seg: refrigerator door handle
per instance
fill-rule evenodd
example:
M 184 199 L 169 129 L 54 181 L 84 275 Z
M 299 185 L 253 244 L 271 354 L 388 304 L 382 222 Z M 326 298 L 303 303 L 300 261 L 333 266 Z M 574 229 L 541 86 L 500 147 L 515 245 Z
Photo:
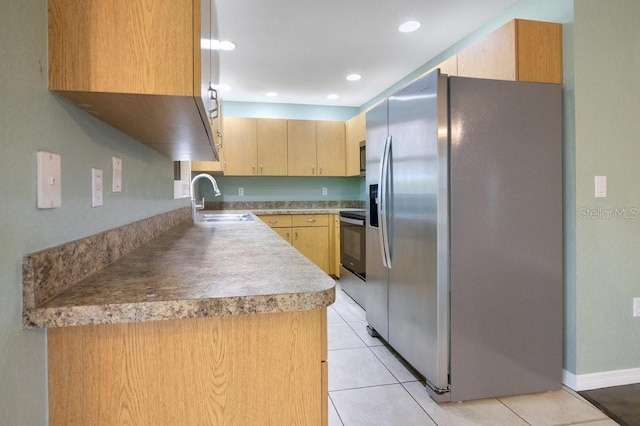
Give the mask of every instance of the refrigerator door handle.
M 383 265 L 391 270 L 391 257 L 389 249 L 389 235 L 387 218 L 388 206 L 388 185 L 390 161 L 390 154 L 392 142 L 392 138 L 389 134 L 385 141 L 382 157 L 380 173 L 380 196 L 379 211 L 380 225 L 379 230 L 381 246 L 382 260 Z

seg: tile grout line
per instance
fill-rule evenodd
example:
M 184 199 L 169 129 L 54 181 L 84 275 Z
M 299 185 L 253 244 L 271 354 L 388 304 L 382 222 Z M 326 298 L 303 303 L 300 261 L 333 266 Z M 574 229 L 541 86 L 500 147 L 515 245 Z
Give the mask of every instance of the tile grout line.
M 499 398 L 496 397 L 495 399 L 499 402 L 515 415 L 527 424 L 527 425 L 532 426 L 529 422 L 516 412 L 504 402 Z
M 333 407 L 339 419 L 341 424 L 344 426 L 344 422 L 341 417 L 339 412 L 332 399 L 331 396 L 330 392 L 328 392 L 329 401 Z
M 427 411 L 417 400 L 405 386 L 404 383 L 399 383 L 402 387 L 416 403 L 420 408 L 431 420 L 436 426 L 439 426 L 435 419 L 431 417 Z M 411 382 L 406 382 L 409 383 Z

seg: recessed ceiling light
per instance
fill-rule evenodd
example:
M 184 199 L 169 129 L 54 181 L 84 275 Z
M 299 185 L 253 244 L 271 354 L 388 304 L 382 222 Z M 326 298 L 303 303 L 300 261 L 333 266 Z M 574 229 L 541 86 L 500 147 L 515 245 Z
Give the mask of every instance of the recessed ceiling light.
M 219 49 L 225 51 L 230 51 L 235 49 L 236 47 L 235 43 L 234 43 L 230 41 L 224 40 L 219 42 Z
M 357 74 L 349 74 L 351 75 L 347 75 L 346 78 L 349 81 L 356 81 L 361 79 L 362 78 L 361 75 Z
M 405 33 L 412 32 L 420 28 L 421 24 L 420 22 L 416 21 L 407 21 L 399 26 L 399 31 Z
M 211 39 L 201 39 L 201 49 L 218 50 L 223 50 L 227 51 L 235 49 L 236 47 L 235 43 L 228 41 L 222 41 Z
M 276 97 L 277 95 L 277 93 L 275 92 L 267 92 L 265 95 L 265 96 L 270 97 Z
M 334 100 L 339 98 L 339 95 L 335 94 L 331 94 L 326 97 L 329 99 Z
M 227 92 L 232 90 L 231 86 L 226 84 L 217 84 L 219 85 L 214 85 L 216 89 L 217 89 L 222 92 Z

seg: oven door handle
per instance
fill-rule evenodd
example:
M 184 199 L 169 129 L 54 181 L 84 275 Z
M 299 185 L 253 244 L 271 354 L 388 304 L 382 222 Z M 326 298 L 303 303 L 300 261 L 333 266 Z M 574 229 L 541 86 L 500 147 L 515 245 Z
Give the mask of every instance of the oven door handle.
M 348 218 L 340 216 L 340 221 L 343 222 L 351 224 L 360 226 L 364 226 L 365 222 L 364 220 Z

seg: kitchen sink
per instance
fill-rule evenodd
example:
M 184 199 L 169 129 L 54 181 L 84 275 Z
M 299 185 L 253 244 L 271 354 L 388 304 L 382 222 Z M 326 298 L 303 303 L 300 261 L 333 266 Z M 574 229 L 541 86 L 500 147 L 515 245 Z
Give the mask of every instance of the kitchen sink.
M 231 223 L 244 222 L 253 222 L 254 220 L 253 216 L 247 213 L 205 213 L 198 215 L 196 221 L 201 222 Z

